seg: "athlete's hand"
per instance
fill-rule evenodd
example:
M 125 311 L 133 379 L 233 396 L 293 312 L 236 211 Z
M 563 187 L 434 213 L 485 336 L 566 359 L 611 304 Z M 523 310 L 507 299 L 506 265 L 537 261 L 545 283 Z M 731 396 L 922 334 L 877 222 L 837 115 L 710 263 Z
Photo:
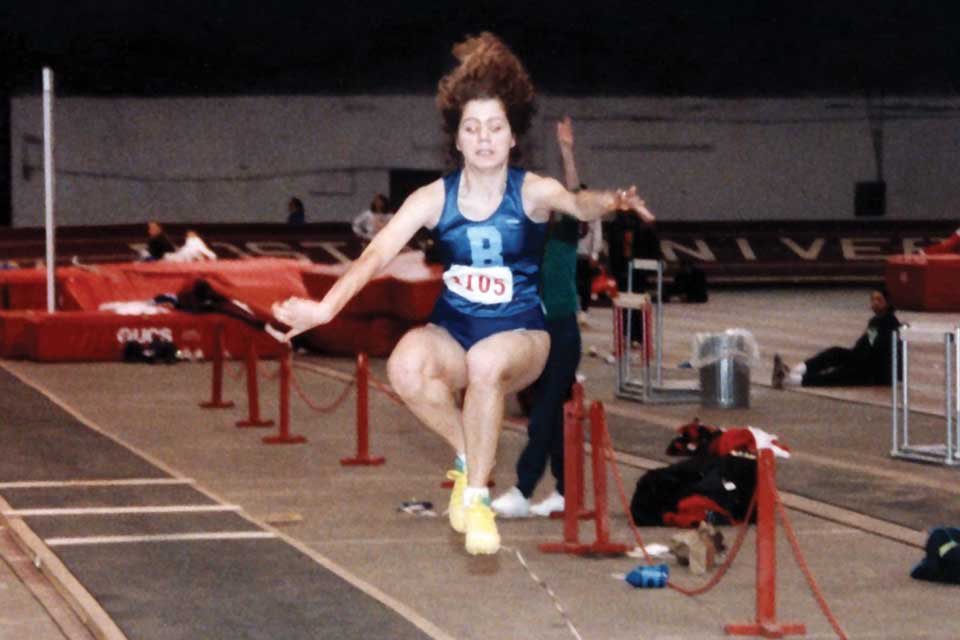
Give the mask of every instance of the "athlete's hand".
M 334 315 L 329 307 L 324 302 L 295 297 L 291 297 L 282 302 L 276 303 L 272 306 L 272 312 L 275 318 L 292 328 L 283 337 L 284 341 L 288 341 L 294 337 L 314 327 L 328 323 L 332 320 Z
M 629 189 L 617 191 L 615 209 L 634 212 L 645 222 L 649 224 L 655 221 L 655 216 L 646 208 L 644 200 L 639 197 L 635 186 L 631 186 Z

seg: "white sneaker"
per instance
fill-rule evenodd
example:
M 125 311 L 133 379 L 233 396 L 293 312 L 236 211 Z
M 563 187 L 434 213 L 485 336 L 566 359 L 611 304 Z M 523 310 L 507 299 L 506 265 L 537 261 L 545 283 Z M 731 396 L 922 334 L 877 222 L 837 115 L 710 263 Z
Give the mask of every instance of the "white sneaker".
M 530 510 L 530 503 L 528 499 L 524 497 L 522 493 L 518 488 L 514 486 L 498 498 L 492 501 L 491 506 L 494 511 L 498 514 L 508 518 L 517 518 L 528 517 Z
M 547 498 L 529 508 L 529 512 L 533 515 L 544 517 L 549 517 L 552 512 L 563 512 L 565 508 L 565 500 L 563 495 L 554 490 Z

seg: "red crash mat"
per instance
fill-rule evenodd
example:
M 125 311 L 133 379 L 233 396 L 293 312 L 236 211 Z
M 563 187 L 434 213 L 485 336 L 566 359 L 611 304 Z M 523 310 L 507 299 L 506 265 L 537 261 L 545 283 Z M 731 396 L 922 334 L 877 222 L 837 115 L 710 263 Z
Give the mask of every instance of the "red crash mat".
M 889 258 L 886 263 L 885 280 L 887 289 L 895 306 L 901 309 L 935 311 L 960 311 L 960 255 L 945 254 L 943 255 L 902 255 Z
M 120 315 L 108 312 L 70 311 L 51 313 L 32 311 L 7 311 L 0 314 L 0 357 L 52 362 L 101 361 L 121 361 L 124 343 L 134 340 L 146 344 L 157 338 L 173 342 L 179 348 L 202 352 L 208 359 L 212 353 L 217 326 L 221 327 L 227 357 L 240 358 L 246 354 L 252 339 L 259 355 L 276 357 L 281 351 L 277 342 L 264 333 L 238 320 L 214 314 L 195 314 L 178 312 L 150 315 Z

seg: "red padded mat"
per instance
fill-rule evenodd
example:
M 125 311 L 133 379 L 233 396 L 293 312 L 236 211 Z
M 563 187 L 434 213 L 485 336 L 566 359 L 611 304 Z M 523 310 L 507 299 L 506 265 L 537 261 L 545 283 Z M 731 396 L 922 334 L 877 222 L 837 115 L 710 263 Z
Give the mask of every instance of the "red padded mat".
M 892 301 L 898 308 L 910 310 L 941 311 L 960 311 L 960 255 L 945 254 L 943 255 L 905 255 L 889 258 L 886 265 L 885 282 Z

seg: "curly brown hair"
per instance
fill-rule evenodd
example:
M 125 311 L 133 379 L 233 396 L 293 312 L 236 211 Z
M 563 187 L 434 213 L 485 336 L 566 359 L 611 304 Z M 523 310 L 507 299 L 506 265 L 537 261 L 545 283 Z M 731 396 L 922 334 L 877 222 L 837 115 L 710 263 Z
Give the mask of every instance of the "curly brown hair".
M 456 139 L 463 108 L 469 100 L 495 98 L 502 102 L 513 134 L 519 138 L 529 130 L 536 109 L 534 87 L 524 66 L 504 42 L 491 32 L 484 32 L 477 36 L 470 36 L 453 47 L 453 54 L 460 64 L 439 81 L 436 103 L 442 117 L 443 130 L 447 137 L 447 155 L 450 160 L 459 159 L 456 147 Z M 519 149 L 519 144 L 511 151 L 511 157 L 515 158 Z

